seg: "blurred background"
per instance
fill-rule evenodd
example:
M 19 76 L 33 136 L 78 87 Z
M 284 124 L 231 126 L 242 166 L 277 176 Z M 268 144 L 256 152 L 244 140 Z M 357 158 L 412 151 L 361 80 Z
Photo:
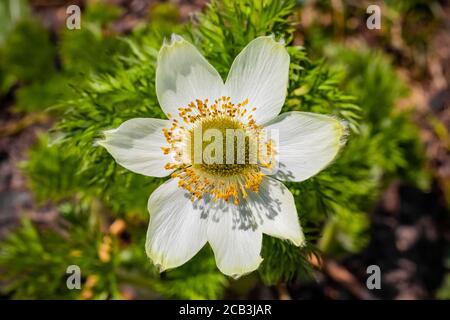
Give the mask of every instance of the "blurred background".
M 450 299 L 450 2 L 445 0 L 388 0 L 384 1 L 330 0 L 267 1 L 139 0 L 29 0 L 0 0 L 0 299 L 148 299 L 171 298 L 204 299 Z M 263 253 L 266 262 L 259 270 L 234 282 L 217 272 L 209 247 L 205 249 L 187 265 L 160 275 L 146 258 L 143 246 L 148 218 L 146 202 L 150 193 L 160 182 L 124 172 L 106 154 L 92 146 L 100 130 L 142 114 L 160 117 L 154 91 L 154 59 L 163 38 L 173 32 L 190 35 L 223 76 L 232 60 L 249 38 L 262 34 L 282 35 L 293 47 L 290 53 L 294 63 L 285 110 L 297 109 L 337 114 L 349 121 L 351 129 L 349 141 L 340 159 L 321 175 L 297 186 L 292 186 L 309 244 L 302 252 L 271 239 L 265 239 Z M 82 276 L 81 290 L 69 290 L 66 285 L 68 265 L 80 265 Z M 73 3 L 81 8 L 81 30 L 66 28 L 67 7 Z M 379 265 L 381 272 L 381 290 L 369 290 L 366 285 L 369 265 Z M 377 4 L 381 10 L 381 28 L 370 30 L 366 25 L 368 6 Z

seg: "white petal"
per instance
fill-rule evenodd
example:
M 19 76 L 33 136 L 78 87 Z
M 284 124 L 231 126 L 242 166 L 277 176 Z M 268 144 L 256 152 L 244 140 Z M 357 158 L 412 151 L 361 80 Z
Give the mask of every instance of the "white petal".
M 165 127 L 170 127 L 170 121 L 166 120 L 147 118 L 135 118 L 124 122 L 118 128 L 104 132 L 105 138 L 97 143 L 106 148 L 109 153 L 113 156 L 117 163 L 131 171 L 148 176 L 161 177 L 169 175 L 174 170 L 168 171 L 164 167 L 167 163 L 171 161 L 170 155 L 164 155 L 161 147 L 169 147 L 162 130 Z
M 275 142 L 278 155 L 278 166 L 275 170 L 274 176 L 282 180 L 291 181 L 302 181 L 307 179 L 316 174 L 323 169 L 334 159 L 344 142 L 346 129 L 343 123 L 332 117 L 319 114 L 303 112 L 289 112 L 281 115 L 271 121 L 265 127 L 268 132 L 275 129 L 275 137 L 277 131 L 279 142 Z
M 262 260 L 260 255 L 262 243 L 262 232 L 258 227 L 252 214 L 247 206 L 236 206 L 230 202 L 226 203 L 222 200 L 220 200 L 211 205 L 210 215 L 208 224 L 207 237 L 215 255 L 216 263 L 221 272 L 234 278 L 236 278 L 253 271 L 257 269 Z
M 263 233 L 285 240 L 290 240 L 294 245 L 299 246 L 304 245 L 305 239 L 299 221 L 293 195 L 281 182 L 269 177 L 265 177 L 262 182 L 258 193 L 249 192 L 248 200 L 248 204 L 254 214 L 257 218 Z
M 193 45 L 183 39 L 182 37 L 173 35 L 171 43 L 165 43 L 160 50 L 158 56 L 156 74 L 156 91 L 159 102 L 163 110 L 166 114 L 170 114 L 174 117 L 178 117 L 178 108 L 186 106 L 197 99 L 213 101 L 222 95 L 224 84 L 219 74 L 215 69 L 199 52 Z
M 193 203 L 186 191 L 179 187 L 177 179 L 170 179 L 153 192 L 149 199 L 148 205 L 148 209 L 150 213 L 150 221 L 147 233 L 146 250 L 147 254 L 152 260 L 155 265 L 159 267 L 161 271 L 180 266 L 192 258 L 206 243 L 207 216 L 205 212 L 205 207 L 199 204 L 198 201 Z
M 262 124 L 278 115 L 284 103 L 287 91 L 290 57 L 283 44 L 274 41 L 273 37 L 267 36 L 257 38 L 250 42 L 236 58 L 233 63 L 226 81 L 226 95 L 230 96 L 234 103 L 242 102 L 247 99 L 249 100 L 249 108 L 257 107 L 253 114 L 255 119 L 258 124 Z

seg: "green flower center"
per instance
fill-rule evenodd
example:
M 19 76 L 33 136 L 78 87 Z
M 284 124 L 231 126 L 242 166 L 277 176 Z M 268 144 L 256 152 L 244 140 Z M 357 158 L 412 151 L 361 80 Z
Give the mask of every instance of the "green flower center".
M 257 141 L 239 121 L 233 118 L 225 116 L 219 116 L 217 117 L 204 119 L 194 128 L 190 132 L 190 150 L 191 162 L 194 168 L 215 176 L 227 177 L 241 174 L 245 171 L 256 166 L 257 149 L 253 146 Z

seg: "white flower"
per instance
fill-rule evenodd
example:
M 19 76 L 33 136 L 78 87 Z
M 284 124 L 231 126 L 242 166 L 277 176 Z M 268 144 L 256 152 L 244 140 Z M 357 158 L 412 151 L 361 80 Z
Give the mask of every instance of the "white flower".
M 260 255 L 263 233 L 292 242 L 296 246 L 303 246 L 305 239 L 299 223 L 293 195 L 279 180 L 302 181 L 316 174 L 334 159 L 343 142 L 345 126 L 333 117 L 303 112 L 290 112 L 278 115 L 284 103 L 287 90 L 290 58 L 283 44 L 267 36 L 257 38 L 250 42 L 236 58 L 224 83 L 220 75 L 197 50 L 193 45 L 178 36 L 173 36 L 170 43 L 164 43 L 159 53 L 156 74 L 156 89 L 159 103 L 170 120 L 142 118 L 128 120 L 116 129 L 105 132 L 105 139 L 100 142 L 120 165 L 134 172 L 148 176 L 163 177 L 171 174 L 171 178 L 157 189 L 149 198 L 148 207 L 151 216 L 147 235 L 146 252 L 160 271 L 180 266 L 189 260 L 208 242 L 213 249 L 218 268 L 225 274 L 236 278 L 257 269 L 262 260 Z M 258 144 L 257 164 L 248 162 L 249 143 L 245 144 L 246 159 L 243 164 L 212 164 L 193 161 L 192 143 L 195 129 L 200 126 L 224 133 L 226 129 L 241 129 Z M 278 141 L 266 138 L 267 131 L 278 131 Z M 278 162 L 278 170 L 274 170 L 275 158 Z M 201 151 L 206 152 L 206 147 L 201 143 Z M 264 156 L 261 148 L 265 148 Z

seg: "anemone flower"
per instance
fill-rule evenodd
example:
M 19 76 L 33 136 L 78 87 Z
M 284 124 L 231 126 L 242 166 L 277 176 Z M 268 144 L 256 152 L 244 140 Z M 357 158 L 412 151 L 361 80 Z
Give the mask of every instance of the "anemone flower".
M 297 246 L 304 246 L 305 240 L 300 224 L 293 195 L 280 181 L 303 181 L 318 173 L 334 159 L 344 141 L 345 125 L 334 117 L 304 112 L 289 112 L 279 115 L 287 93 L 290 57 L 283 44 L 270 36 L 259 37 L 250 42 L 235 59 L 225 82 L 214 68 L 193 45 L 177 35 L 173 35 L 170 42 L 165 42 L 159 52 L 156 73 L 156 91 L 158 100 L 168 119 L 138 118 L 125 121 L 118 128 L 104 132 L 104 138 L 100 143 L 120 165 L 136 173 L 161 178 L 171 175 L 169 179 L 152 193 L 148 202 L 150 217 L 146 243 L 146 254 L 161 271 L 180 266 L 189 260 L 208 242 L 212 248 L 218 268 L 225 274 L 235 278 L 257 269 L 262 260 L 261 255 L 262 233 L 288 241 Z M 243 132 L 244 138 L 239 141 L 239 134 L 228 135 L 230 130 Z

